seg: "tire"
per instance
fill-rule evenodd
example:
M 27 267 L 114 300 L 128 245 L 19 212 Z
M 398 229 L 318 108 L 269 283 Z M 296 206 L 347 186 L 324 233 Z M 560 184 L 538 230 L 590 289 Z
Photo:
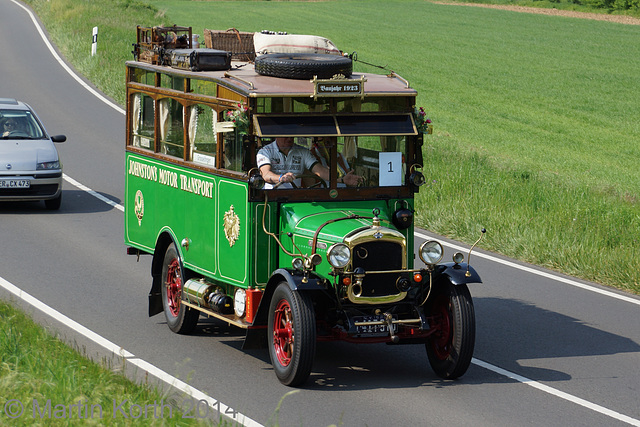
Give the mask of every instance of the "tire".
M 312 302 L 307 294 L 292 290 L 286 282 L 281 282 L 275 290 L 270 303 L 268 322 L 268 331 L 269 353 L 276 376 L 282 384 L 294 387 L 303 384 L 310 375 L 315 355 L 316 341 L 316 330 L 315 317 Z
M 62 193 L 60 193 L 57 198 L 52 199 L 44 200 L 45 206 L 48 210 L 59 210 L 59 209 L 61 205 Z
M 352 73 L 352 59 L 345 57 L 336 55 L 322 54 L 298 54 L 276 53 L 274 54 L 266 54 L 255 58 L 255 69 L 258 74 L 275 77 L 305 80 L 313 79 L 315 75 L 320 79 L 328 79 L 337 74 L 341 74 L 348 78 Z
M 163 307 L 166 320 L 169 327 L 173 332 L 181 334 L 187 334 L 193 331 L 199 319 L 200 312 L 183 304 L 181 299 L 184 276 L 182 273 L 182 264 L 174 242 L 167 249 L 163 260 L 162 273 L 161 278 L 162 282 L 161 286 L 162 294 Z
M 440 377 L 446 379 L 454 379 L 460 377 L 467 371 L 472 359 L 475 343 L 475 319 L 474 308 L 471 296 L 466 285 L 454 285 L 447 281 L 444 285 L 429 303 L 427 308 L 430 328 L 434 332 L 429 338 L 426 344 L 426 350 L 429 362 L 434 372 Z

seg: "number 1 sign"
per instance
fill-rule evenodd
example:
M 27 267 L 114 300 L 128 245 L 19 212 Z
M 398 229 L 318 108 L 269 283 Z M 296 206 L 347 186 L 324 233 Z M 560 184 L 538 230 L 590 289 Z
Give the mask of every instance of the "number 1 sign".
M 402 186 L 402 152 L 381 152 L 379 155 L 379 186 Z

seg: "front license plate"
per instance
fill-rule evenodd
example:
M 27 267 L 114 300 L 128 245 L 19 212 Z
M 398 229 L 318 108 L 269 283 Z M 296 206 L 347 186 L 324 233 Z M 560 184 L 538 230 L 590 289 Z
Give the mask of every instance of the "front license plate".
M 389 329 L 383 315 L 374 315 L 370 316 L 359 316 L 354 318 L 354 322 L 356 323 L 356 328 L 357 332 L 361 334 L 382 333 L 389 333 Z M 360 323 L 369 323 L 367 324 L 358 324 Z
M 0 180 L 0 188 L 30 188 L 30 180 Z

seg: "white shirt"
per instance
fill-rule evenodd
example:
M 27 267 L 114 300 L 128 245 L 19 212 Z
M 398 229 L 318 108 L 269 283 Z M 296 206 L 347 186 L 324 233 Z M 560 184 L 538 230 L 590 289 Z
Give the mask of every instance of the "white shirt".
M 257 156 L 257 166 L 260 168 L 265 165 L 271 165 L 271 171 L 279 175 L 291 172 L 297 176 L 301 175 L 306 170 L 311 171 L 314 165 L 318 162 L 308 149 L 294 144 L 286 155 L 282 152 L 275 141 L 259 149 Z M 294 182 L 299 188 L 301 185 L 301 180 L 297 178 Z M 272 184 L 266 182 L 265 189 L 273 188 Z M 292 188 L 288 183 L 278 188 Z

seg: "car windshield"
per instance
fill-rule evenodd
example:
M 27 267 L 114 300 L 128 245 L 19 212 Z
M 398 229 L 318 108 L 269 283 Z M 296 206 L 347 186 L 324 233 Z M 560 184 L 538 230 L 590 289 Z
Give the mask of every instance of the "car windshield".
M 45 134 L 38 121 L 30 111 L 18 110 L 2 110 L 0 113 L 0 123 L 1 139 L 40 139 L 44 138 Z

